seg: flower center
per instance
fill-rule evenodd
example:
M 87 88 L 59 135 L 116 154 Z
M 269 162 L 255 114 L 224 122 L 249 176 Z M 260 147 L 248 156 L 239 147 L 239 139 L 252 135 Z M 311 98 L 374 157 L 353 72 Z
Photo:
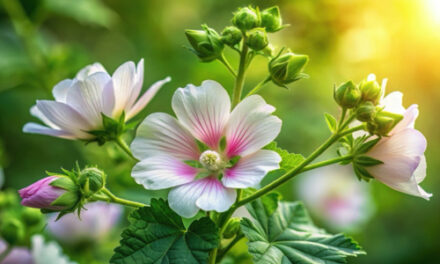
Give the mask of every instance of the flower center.
M 223 168 L 224 163 L 220 155 L 220 154 L 215 151 L 209 150 L 205 150 L 200 156 L 199 160 L 203 167 L 211 171 L 216 171 Z

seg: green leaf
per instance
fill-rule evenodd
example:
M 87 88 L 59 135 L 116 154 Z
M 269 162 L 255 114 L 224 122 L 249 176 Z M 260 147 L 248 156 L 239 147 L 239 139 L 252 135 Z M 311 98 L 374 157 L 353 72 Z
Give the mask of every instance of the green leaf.
M 378 141 L 382 138 L 375 138 L 377 139 L 370 140 L 364 143 L 359 147 L 357 148 L 356 153 L 357 154 L 363 154 L 367 152 L 378 143 Z
M 120 264 L 126 264 L 130 263 L 137 264 L 161 263 L 174 264 L 203 264 L 207 263 L 209 256 L 209 251 L 217 247 L 219 243 L 218 229 L 209 217 L 205 217 L 195 221 L 186 229 L 182 221 L 181 217 L 171 210 L 166 202 L 161 199 L 151 199 L 151 207 L 144 207 L 137 210 L 131 214 L 131 223 L 129 227 L 123 231 L 122 236 L 121 245 L 115 249 L 115 253 L 109 263 Z
M 332 114 L 327 113 L 323 114 L 325 115 L 325 119 L 328 127 L 331 132 L 335 132 L 337 129 L 337 122 L 336 118 L 331 115 Z
M 381 161 L 368 156 L 362 155 L 360 156 L 356 156 L 354 160 L 354 164 L 355 163 L 362 166 L 373 166 L 381 164 L 383 164 L 383 162 Z
M 244 218 L 241 223 L 241 227 L 242 231 L 249 241 L 248 244 L 249 252 L 253 257 L 254 264 L 287 264 L 291 263 L 300 264 L 329 264 L 346 263 L 346 257 L 359 255 L 365 253 L 356 242 L 342 234 L 332 235 L 318 228 L 314 225 L 302 203 L 298 202 L 278 202 L 278 208 L 270 214 L 270 210 L 265 209 L 263 202 L 259 199 L 247 205 L 248 210 L 255 220 Z
M 294 168 L 299 164 L 305 159 L 301 154 L 289 153 L 288 151 L 278 147 L 276 142 L 273 142 L 269 144 L 263 149 L 271 150 L 277 152 L 280 156 L 282 160 L 280 163 L 280 169 L 269 172 L 264 179 L 263 184 L 263 185 L 274 180 L 282 175 L 288 171 Z

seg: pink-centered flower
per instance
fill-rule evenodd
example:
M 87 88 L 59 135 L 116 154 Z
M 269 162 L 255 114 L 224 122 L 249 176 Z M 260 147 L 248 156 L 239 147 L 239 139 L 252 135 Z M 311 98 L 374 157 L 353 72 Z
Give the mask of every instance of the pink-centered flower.
M 381 104 L 386 111 L 403 115 L 403 119 L 394 127 L 387 137 L 383 137 L 366 155 L 370 156 L 383 162 L 383 164 L 364 168 L 376 179 L 393 189 L 408 194 L 421 197 L 428 200 L 433 195 L 423 190 L 419 185 L 424 179 L 426 175 L 426 161 L 424 153 L 426 149 L 427 142 L 422 133 L 414 128 L 414 125 L 419 113 L 417 104 L 412 105 L 406 110 L 402 105 L 402 100 L 403 94 L 399 92 L 393 92 L 382 99 Z
M 19 190 L 19 194 L 22 199 L 21 204 L 25 206 L 36 208 L 54 210 L 59 210 L 66 209 L 62 206 L 53 206 L 52 204 L 55 200 L 66 192 L 66 190 L 50 185 L 54 181 L 59 177 L 56 176 L 49 176 L 38 181 L 34 183 L 29 186 Z
M 148 116 L 138 128 L 136 137 L 131 145 L 132 153 L 141 161 L 133 168 L 132 175 L 137 183 L 141 184 L 147 189 L 155 190 L 172 188 L 168 196 L 170 207 L 184 217 L 192 217 L 201 209 L 207 211 L 213 210 L 219 212 L 226 211 L 236 200 L 236 188 L 245 188 L 258 185 L 267 172 L 279 168 L 280 157 L 276 152 L 262 149 L 266 145 L 275 139 L 281 130 L 281 120 L 272 114 L 275 108 L 264 101 L 262 97 L 255 95 L 247 97 L 234 108 L 232 112 L 230 99 L 226 91 L 219 83 L 212 81 L 205 81 L 198 87 L 191 85 L 176 90 L 172 100 L 172 107 L 178 119 L 164 113 L 155 113 Z M 202 151 L 198 146 L 197 141 L 202 142 L 207 148 Z M 188 161 L 197 162 L 199 166 L 190 165 Z M 233 162 L 239 157 L 238 163 Z
M 95 137 L 87 131 L 101 130 L 103 126 L 102 115 L 103 114 L 118 121 L 123 112 L 125 113 L 125 121 L 129 120 L 141 111 L 158 91 L 162 85 L 170 81 L 169 77 L 153 84 L 144 94 L 140 96 L 142 88 L 144 75 L 144 62 L 142 58 L 137 66 L 131 61 L 125 63 L 118 67 L 111 77 L 100 63 L 95 63 L 80 70 L 74 79 L 67 79 L 60 82 L 54 87 L 52 92 L 55 100 L 37 100 L 36 105 L 31 108 L 31 114 L 41 120 L 45 125 L 34 123 L 27 123 L 23 129 L 24 132 L 41 134 L 70 139 L 91 139 Z

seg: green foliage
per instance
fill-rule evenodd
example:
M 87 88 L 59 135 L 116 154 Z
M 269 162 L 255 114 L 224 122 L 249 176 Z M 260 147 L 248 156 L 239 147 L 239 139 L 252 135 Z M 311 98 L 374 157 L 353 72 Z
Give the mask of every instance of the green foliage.
M 336 131 L 337 129 L 337 121 L 335 117 L 330 114 L 326 113 L 323 115 L 325 116 L 325 120 L 329 129 L 332 133 Z
M 247 205 L 247 209 L 255 220 L 244 218 L 241 223 L 241 227 L 242 231 L 249 241 L 248 244 L 249 252 L 253 257 L 254 263 L 259 264 L 273 264 L 286 263 L 305 264 L 326 263 L 330 264 L 339 263 L 346 263 L 346 257 L 359 255 L 364 253 L 356 242 L 342 234 L 332 235 L 314 226 L 314 225 L 302 203 L 298 202 L 279 202 L 276 196 L 272 195 L 255 201 Z M 270 210 L 264 202 L 264 199 L 271 201 Z M 277 208 L 273 210 L 273 203 L 277 203 Z
M 271 181 L 277 178 L 285 173 L 290 170 L 294 168 L 306 158 L 300 154 L 290 153 L 286 150 L 278 147 L 276 142 L 272 142 L 265 147 L 265 149 L 270 150 L 277 152 L 280 156 L 282 160 L 280 163 L 280 168 L 276 170 L 270 172 L 266 175 L 265 179 Z
M 218 229 L 209 217 L 205 217 L 195 221 L 186 229 L 182 221 L 181 217 L 171 210 L 168 205 L 164 200 L 153 199 L 151 202 L 151 207 L 144 207 L 134 211 L 131 215 L 131 224 L 122 234 L 121 245 L 115 249 L 115 253 L 109 263 L 137 263 L 141 264 L 156 263 L 183 264 L 190 263 L 198 264 L 207 263 L 209 255 L 209 251 L 217 247 L 219 243 Z

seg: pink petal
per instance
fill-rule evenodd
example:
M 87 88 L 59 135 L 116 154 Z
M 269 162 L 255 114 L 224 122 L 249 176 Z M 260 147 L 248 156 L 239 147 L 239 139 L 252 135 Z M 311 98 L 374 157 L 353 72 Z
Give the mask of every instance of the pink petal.
M 146 91 L 132 107 L 132 108 L 127 111 L 126 120 L 129 120 L 145 108 L 145 107 L 160 89 L 163 85 L 171 81 L 171 77 L 168 77 L 164 79 L 156 82 Z
M 255 152 L 274 140 L 280 132 L 282 121 L 277 117 L 270 114 L 276 109 L 272 106 L 267 104 L 261 96 L 257 95 L 253 95 L 246 98 L 235 108 L 231 114 L 226 131 L 226 142 L 227 140 L 226 152 L 229 158 L 236 155 L 245 156 Z
M 177 186 L 191 182 L 197 174 L 198 170 L 188 165 L 172 156 L 166 155 L 156 155 L 142 160 L 135 165 L 132 171 L 132 176 L 138 184 L 142 184 L 147 189 L 154 190 L 165 189 Z
M 170 155 L 182 160 L 198 160 L 200 154 L 198 148 L 194 139 L 189 132 L 180 125 L 174 117 L 164 113 L 153 113 L 146 118 L 138 127 L 136 136 L 131 145 L 131 149 L 134 155 L 140 160 L 160 154 Z
M 205 81 L 198 87 L 189 85 L 184 88 L 179 88 L 175 93 L 172 100 L 172 107 L 180 123 L 181 123 L 198 139 L 210 147 L 214 149 L 218 147 L 218 144 L 222 136 L 229 116 L 230 106 L 230 99 L 225 89 L 218 83 L 214 81 Z
M 282 158 L 276 152 L 267 150 L 259 150 L 253 154 L 241 158 L 237 164 L 234 167 L 226 169 L 224 173 L 224 177 L 222 178 L 222 182 L 225 187 L 232 188 L 243 188 L 254 187 L 260 183 L 260 182 L 268 172 L 279 168 L 279 164 Z

